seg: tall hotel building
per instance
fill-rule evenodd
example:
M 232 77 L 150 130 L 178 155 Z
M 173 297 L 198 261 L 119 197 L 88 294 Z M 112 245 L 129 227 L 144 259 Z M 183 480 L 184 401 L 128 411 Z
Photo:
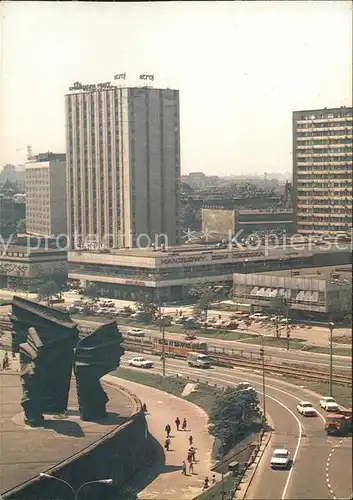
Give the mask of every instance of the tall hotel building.
M 146 87 L 120 88 L 104 84 L 85 86 L 76 83 L 75 90 L 65 96 L 67 127 L 67 188 L 68 210 L 68 236 L 80 246 L 90 240 L 101 246 L 116 248 L 123 247 L 145 246 L 155 241 L 156 235 L 168 235 L 168 244 L 176 244 L 179 239 L 180 147 L 179 91 Z M 157 241 L 165 242 L 162 236 Z
M 341 107 L 339 108 L 293 112 L 293 181 L 294 199 L 296 206 L 296 224 L 298 233 L 307 234 L 327 234 L 332 235 L 351 232 L 352 224 L 352 108 Z

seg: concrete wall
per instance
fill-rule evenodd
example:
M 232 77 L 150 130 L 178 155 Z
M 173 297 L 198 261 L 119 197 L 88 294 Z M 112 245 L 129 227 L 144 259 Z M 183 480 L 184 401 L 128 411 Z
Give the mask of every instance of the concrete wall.
M 235 229 L 235 210 L 213 209 L 202 208 L 202 230 L 206 233 L 213 232 L 228 235 L 229 231 L 234 235 Z
M 141 403 L 135 396 L 131 395 L 132 402 L 137 410 L 130 420 L 103 437 L 100 441 L 88 447 L 50 470 L 50 474 L 68 481 L 76 489 L 83 483 L 97 479 L 112 478 L 115 483 L 111 486 L 98 484 L 87 487 L 79 494 L 81 499 L 116 498 L 117 491 L 133 477 L 136 472 L 144 467 L 149 440 L 146 420 L 141 408 Z M 29 481 L 17 488 L 3 494 L 3 498 L 7 500 L 43 500 L 60 498 L 60 500 L 72 500 L 72 495 L 66 485 L 61 485 L 55 480 L 43 478 L 36 480 Z

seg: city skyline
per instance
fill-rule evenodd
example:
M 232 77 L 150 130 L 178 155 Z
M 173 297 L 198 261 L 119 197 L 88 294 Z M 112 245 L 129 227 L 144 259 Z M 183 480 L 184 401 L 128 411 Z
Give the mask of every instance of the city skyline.
M 2 37 L 1 122 L 0 165 L 25 163 L 27 143 L 31 145 L 34 151 L 65 151 L 65 118 L 64 95 L 76 80 L 87 84 L 112 81 L 115 73 L 127 73 L 127 86 L 140 85 L 140 73 L 154 73 L 156 81 L 147 83 L 159 88 L 168 87 L 180 90 L 181 125 L 181 172 L 203 171 L 207 176 L 216 173 L 220 175 L 260 174 L 264 172 L 290 172 L 292 168 L 292 111 L 351 105 L 351 46 L 352 30 L 350 2 L 192 2 L 113 4 L 102 4 L 6 2 L 2 4 Z

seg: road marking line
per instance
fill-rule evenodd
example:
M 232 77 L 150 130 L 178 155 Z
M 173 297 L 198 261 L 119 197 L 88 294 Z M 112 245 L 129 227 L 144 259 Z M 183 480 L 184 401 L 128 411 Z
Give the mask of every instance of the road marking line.
M 289 472 L 281 498 L 281 500 L 285 499 L 288 488 L 291 478 L 293 471 L 293 466 L 295 462 L 301 444 L 302 436 L 302 425 L 300 421 L 293 411 L 283 403 L 277 399 L 272 396 L 267 395 L 268 398 L 274 401 L 288 411 L 293 417 L 296 421 L 298 425 L 299 429 L 299 434 L 296 448 L 293 457 L 292 462 L 292 466 Z M 212 377 L 213 380 L 223 382 L 236 387 L 237 383 L 225 379 L 221 379 L 217 377 Z M 279 390 L 282 392 L 295 399 L 300 401 L 300 399 L 285 391 Z M 185 370 L 183 371 L 191 373 L 194 375 L 196 373 L 193 371 Z M 223 374 L 219 372 L 216 372 L 217 375 L 226 375 L 228 374 Z M 261 390 L 257 391 L 262 394 Z M 233 378 L 239 378 L 238 376 Z M 266 386 L 270 388 L 270 386 Z
M 338 500 L 338 499 L 333 490 L 329 480 L 329 473 L 328 473 L 331 457 L 334 452 L 344 440 L 346 438 L 342 438 L 339 442 L 334 445 L 329 455 L 328 456 L 327 464 L 326 465 L 326 482 L 328 489 L 330 492 L 333 498 L 333 500 Z M 353 500 L 353 495 L 349 497 L 341 500 Z
M 293 460 L 293 465 L 299 451 L 300 446 L 303 435 L 303 427 L 300 421 L 294 413 L 288 407 L 278 400 L 272 396 L 267 395 L 268 398 L 276 402 L 286 409 L 294 418 L 297 422 L 299 427 L 299 433 L 297 445 L 294 453 Z M 301 401 L 301 399 L 288 392 L 273 386 L 267 385 L 268 388 L 275 390 L 284 394 L 298 401 Z M 286 495 L 292 474 L 293 470 L 293 466 L 289 472 L 285 486 L 282 495 L 281 500 L 284 500 Z M 242 379 L 241 375 L 223 373 L 216 370 L 214 374 L 223 377 L 228 377 L 234 379 Z M 236 382 L 226 379 L 228 378 L 211 377 L 216 381 L 222 382 L 232 386 L 237 386 Z M 184 373 L 192 375 L 197 375 L 195 371 L 184 369 Z M 177 373 L 181 370 L 177 367 L 169 370 L 173 374 Z M 318 411 L 317 412 L 318 416 L 325 422 L 324 416 Z M 261 386 L 261 381 L 257 382 L 256 379 L 253 383 Z M 258 393 L 262 394 L 262 390 L 258 389 Z

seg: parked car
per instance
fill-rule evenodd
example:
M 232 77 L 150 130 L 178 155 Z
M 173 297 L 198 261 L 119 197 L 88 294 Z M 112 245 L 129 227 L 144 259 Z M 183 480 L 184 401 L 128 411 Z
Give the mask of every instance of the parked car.
M 132 329 L 127 331 L 126 333 L 128 336 L 137 337 L 144 337 L 145 333 L 143 330 L 136 328 L 132 328 Z
M 312 404 L 313 403 L 311 403 L 307 401 L 301 401 L 297 406 L 297 411 L 304 416 L 312 416 L 316 415 L 316 411 Z
M 142 368 L 152 368 L 153 366 L 153 362 L 142 357 L 135 357 L 130 360 L 129 361 L 129 366 L 137 367 Z
M 284 449 L 275 449 L 272 455 L 270 463 L 271 467 L 272 468 L 283 469 L 287 469 L 289 465 L 290 461 L 290 452 L 286 449 L 282 448 Z
M 339 409 L 339 407 L 336 401 L 333 397 L 327 396 L 328 397 L 323 397 L 319 402 L 320 406 L 327 411 L 337 412 Z
M 260 312 L 256 313 L 255 313 L 249 316 L 249 319 L 254 319 L 258 318 L 262 316 L 262 313 L 258 313 Z

